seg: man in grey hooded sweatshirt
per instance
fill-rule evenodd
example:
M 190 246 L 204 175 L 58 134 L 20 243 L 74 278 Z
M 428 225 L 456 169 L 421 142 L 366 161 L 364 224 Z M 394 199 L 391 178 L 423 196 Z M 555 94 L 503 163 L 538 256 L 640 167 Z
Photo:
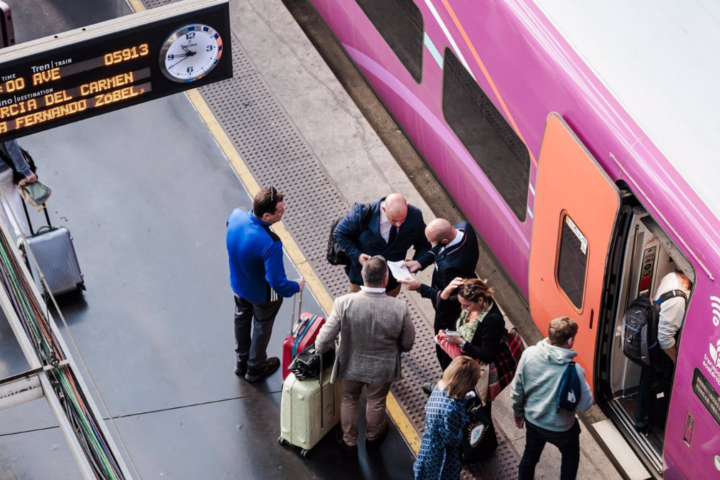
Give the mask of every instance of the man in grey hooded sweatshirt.
M 580 427 L 574 411 L 558 408 L 557 399 L 562 377 L 567 367 L 578 353 L 572 349 L 578 328 L 577 324 L 570 318 L 560 317 L 550 321 L 548 337 L 537 344 L 528 348 L 523 354 L 510 387 L 516 426 L 520 428 L 527 425 L 526 446 L 519 468 L 519 480 L 534 480 L 535 469 L 546 443 L 550 443 L 558 447 L 562 455 L 561 480 L 574 480 L 577 475 L 580 456 L 579 439 Z M 593 404 L 592 392 L 585 379 L 585 372 L 579 365 L 575 364 L 581 385 L 581 394 L 576 410 L 585 411 Z

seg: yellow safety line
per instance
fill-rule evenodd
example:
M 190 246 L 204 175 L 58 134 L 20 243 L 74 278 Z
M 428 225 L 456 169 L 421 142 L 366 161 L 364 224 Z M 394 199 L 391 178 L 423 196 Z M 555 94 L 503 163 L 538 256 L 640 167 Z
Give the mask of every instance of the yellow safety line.
M 241 181 L 252 197 L 261 189 L 231 141 L 205 101 L 197 90 L 191 90 L 186 92 L 190 100 L 216 140 L 222 150 L 237 173 Z M 334 301 L 328 293 L 290 234 L 281 222 L 273 225 L 273 230 L 281 239 L 285 250 L 293 263 L 305 280 L 323 310 L 328 313 L 333 309 Z M 407 416 L 391 392 L 388 396 L 386 408 L 391 418 L 398 428 L 408 444 L 416 455 L 419 450 L 421 439 Z
M 139 12 L 147 10 L 141 0 L 126 0 L 134 11 L 135 13 Z
M 186 94 L 227 158 L 244 186 L 252 198 L 259 191 L 260 187 L 224 130 L 201 95 L 197 90 L 188 90 Z M 282 223 L 275 223 L 273 227 L 274 232 L 279 236 L 288 255 L 325 312 L 330 312 L 334 304 L 333 300 L 326 290 L 294 240 Z M 421 439 L 411 422 L 391 392 L 388 396 L 386 406 L 388 413 L 410 447 L 417 456 L 420 447 Z M 133 10 L 137 12 L 147 10 L 141 0 L 127 0 Z

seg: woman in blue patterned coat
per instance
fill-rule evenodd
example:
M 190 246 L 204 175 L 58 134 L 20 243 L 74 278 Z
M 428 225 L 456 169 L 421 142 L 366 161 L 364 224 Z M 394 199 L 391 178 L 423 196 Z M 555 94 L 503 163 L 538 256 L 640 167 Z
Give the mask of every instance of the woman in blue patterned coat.
M 442 379 L 435 387 L 426 405 L 426 422 L 420 450 L 414 466 L 415 480 L 459 480 L 461 473 L 460 452 L 459 450 L 464 429 L 468 422 L 466 394 L 475 388 L 480 376 L 480 368 L 477 362 L 465 356 L 459 356 L 453 360 L 443 374 Z

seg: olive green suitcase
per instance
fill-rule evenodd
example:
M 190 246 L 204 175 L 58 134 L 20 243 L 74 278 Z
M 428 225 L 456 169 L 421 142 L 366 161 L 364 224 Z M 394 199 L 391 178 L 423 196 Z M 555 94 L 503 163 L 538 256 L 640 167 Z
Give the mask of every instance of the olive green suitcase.
M 281 402 L 281 432 L 278 441 L 281 445 L 289 444 L 301 448 L 301 454 L 304 458 L 312 448 L 330 431 L 340 422 L 340 390 L 338 386 L 329 382 L 333 368 L 325 369 L 322 378 L 322 382 L 318 379 L 298 380 L 291 372 L 283 383 Z

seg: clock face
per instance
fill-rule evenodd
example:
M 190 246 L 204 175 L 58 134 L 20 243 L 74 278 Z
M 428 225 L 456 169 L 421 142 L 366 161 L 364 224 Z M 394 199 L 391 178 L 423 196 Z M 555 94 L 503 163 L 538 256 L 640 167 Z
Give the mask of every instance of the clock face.
M 194 24 L 185 26 L 173 32 L 165 42 L 161 50 L 159 60 L 161 69 L 164 75 L 169 79 L 176 82 L 190 82 L 200 79 L 211 71 L 218 64 L 223 49 L 221 36 L 212 28 L 201 24 Z

